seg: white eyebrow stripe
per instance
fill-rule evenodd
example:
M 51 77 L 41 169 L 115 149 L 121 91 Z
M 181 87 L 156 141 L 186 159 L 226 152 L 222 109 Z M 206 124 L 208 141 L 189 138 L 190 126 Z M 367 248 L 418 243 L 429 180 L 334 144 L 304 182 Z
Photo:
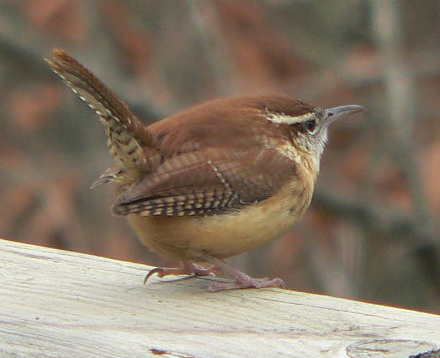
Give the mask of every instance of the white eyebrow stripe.
M 310 119 L 314 118 L 315 114 L 313 112 L 309 112 L 302 115 L 296 116 L 290 116 L 283 113 L 275 113 L 267 111 L 267 115 L 266 118 L 271 122 L 278 124 L 286 124 L 290 125 L 296 123 L 304 122 Z

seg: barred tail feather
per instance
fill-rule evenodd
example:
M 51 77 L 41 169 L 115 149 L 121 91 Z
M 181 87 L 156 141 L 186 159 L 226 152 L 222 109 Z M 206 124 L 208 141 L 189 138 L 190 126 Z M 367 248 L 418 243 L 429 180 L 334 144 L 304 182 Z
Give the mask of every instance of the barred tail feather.
M 104 125 L 108 136 L 108 146 L 111 154 L 118 164 L 123 168 L 129 169 L 144 166 L 148 167 L 149 155 L 157 154 L 155 150 L 155 144 L 152 136 L 145 126 L 129 109 L 126 104 L 122 101 L 86 68 L 66 52 L 56 48 L 52 53 L 55 60 L 46 59 L 52 70 L 60 76 L 68 86 L 100 116 L 101 121 Z M 148 153 L 148 149 L 151 149 L 150 153 Z

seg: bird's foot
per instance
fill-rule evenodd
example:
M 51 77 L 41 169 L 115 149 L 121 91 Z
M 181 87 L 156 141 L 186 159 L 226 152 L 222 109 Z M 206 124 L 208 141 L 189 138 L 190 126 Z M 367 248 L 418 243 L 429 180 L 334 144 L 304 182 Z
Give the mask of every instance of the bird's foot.
M 268 278 L 253 278 L 247 275 L 247 278 L 243 280 L 238 280 L 234 282 L 215 282 L 209 285 L 209 291 L 216 292 L 226 290 L 240 289 L 249 288 L 255 288 L 278 287 L 285 287 L 285 284 L 283 280 L 279 278 L 270 279 Z
M 201 266 L 189 261 L 185 261 L 181 267 L 175 268 L 164 268 L 158 267 L 153 269 L 149 271 L 144 280 L 144 285 L 152 275 L 156 274 L 160 277 L 171 275 L 184 275 L 207 276 L 215 276 L 214 270 L 214 266 L 207 268 Z
M 211 283 L 209 287 L 209 291 L 216 292 L 224 290 L 228 290 L 250 288 L 282 287 L 285 287 L 285 284 L 283 280 L 279 278 L 270 279 L 268 278 L 253 278 L 222 260 L 219 259 L 205 253 L 204 259 L 231 276 L 235 279 L 235 282 L 217 282 Z

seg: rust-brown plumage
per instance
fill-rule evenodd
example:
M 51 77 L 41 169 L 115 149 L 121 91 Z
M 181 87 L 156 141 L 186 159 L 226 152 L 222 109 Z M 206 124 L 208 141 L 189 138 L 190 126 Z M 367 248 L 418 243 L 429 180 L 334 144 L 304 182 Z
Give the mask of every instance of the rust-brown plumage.
M 48 60 L 51 67 L 72 89 L 98 113 L 108 135 L 108 147 L 118 166 L 105 172 L 95 183 L 120 182 L 120 194 L 112 208 L 113 213 L 127 216 L 143 243 L 152 250 L 164 256 L 184 261 L 181 269 L 156 269 L 150 272 L 161 275 L 180 273 L 210 274 L 208 270 L 195 266 L 194 261 L 209 261 L 234 277 L 236 282 L 211 284 L 212 290 L 248 287 L 280 286 L 281 280 L 253 279 L 226 264 L 219 259 L 243 252 L 281 235 L 300 217 L 309 205 L 319 167 L 319 161 L 327 136 L 327 124 L 340 116 L 360 111 L 360 106 L 347 106 L 324 110 L 284 96 L 253 96 L 214 100 L 188 109 L 147 127 L 136 118 L 122 101 L 102 84 L 91 72 L 62 50 L 53 50 L 54 61 Z

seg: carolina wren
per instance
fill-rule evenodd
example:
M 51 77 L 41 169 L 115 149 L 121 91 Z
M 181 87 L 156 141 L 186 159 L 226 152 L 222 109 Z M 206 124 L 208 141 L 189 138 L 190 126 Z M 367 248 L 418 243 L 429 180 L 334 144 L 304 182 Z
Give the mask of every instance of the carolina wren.
M 310 203 L 328 133 L 329 124 L 340 118 L 363 110 L 361 106 L 351 105 L 322 109 L 288 97 L 276 95 L 238 97 L 214 100 L 190 108 L 148 126 L 143 124 L 124 103 L 88 70 L 63 50 L 55 49 L 53 53 L 54 60 L 47 60 L 50 66 L 82 100 L 98 113 L 107 133 L 109 150 L 117 165 L 103 173 L 94 184 L 115 183 L 119 184 L 119 195 L 111 210 L 115 215 L 125 215 L 143 244 L 160 255 L 183 262 L 180 268 L 155 268 L 145 278 L 155 273 L 161 277 L 172 274 L 211 275 L 211 269 L 198 266 L 194 262 L 208 262 L 234 278 L 235 282 L 213 282 L 208 289 L 212 291 L 240 288 L 278 287 L 284 285 L 281 279 L 253 278 L 225 263 L 222 259 L 254 248 L 282 235 L 301 217 Z

